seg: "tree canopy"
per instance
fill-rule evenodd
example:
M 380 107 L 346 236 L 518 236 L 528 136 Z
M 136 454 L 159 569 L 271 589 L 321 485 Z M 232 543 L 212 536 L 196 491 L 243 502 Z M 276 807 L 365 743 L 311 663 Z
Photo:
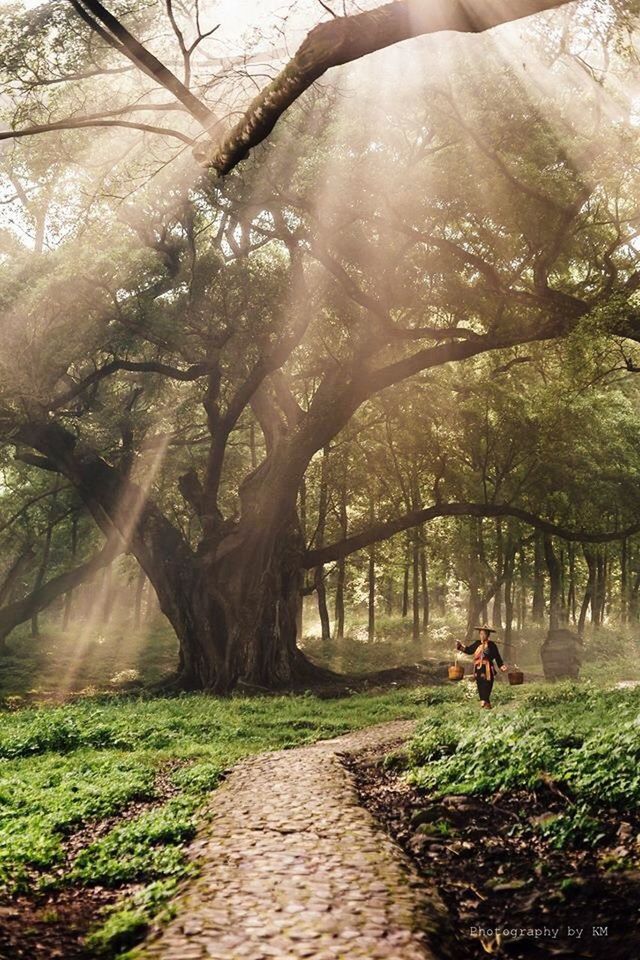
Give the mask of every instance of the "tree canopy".
M 634 14 L 631 4 L 585 3 L 483 34 L 488 27 L 563 3 L 447 5 L 446 14 L 415 0 L 323 20 L 281 72 L 274 56 L 270 82 L 253 101 L 248 93 L 259 72 L 260 32 L 239 60 L 232 52 L 244 39 L 196 5 L 71 1 L 3 10 L 4 150 L 2 154 L 0 422 L 4 444 L 6 535 L 16 556 L 31 542 L 15 526 L 43 512 L 46 531 L 64 508 L 84 526 L 82 558 L 61 548 L 60 571 L 108 562 L 121 551 L 131 554 L 148 577 L 180 642 L 179 685 L 225 691 L 241 680 L 268 687 L 315 674 L 296 644 L 300 599 L 310 584 L 321 597 L 326 567 L 366 548 L 375 573 L 374 545 L 407 531 L 418 557 L 425 544 L 415 533 L 427 521 L 466 517 L 465 539 L 483 517 L 496 521 L 494 584 L 506 575 L 495 571 L 534 534 L 585 544 L 625 541 L 640 531 L 637 474 L 638 207 L 640 171 L 633 100 Z M 296 35 L 312 26 L 306 6 L 291 9 Z M 478 589 L 458 543 L 458 578 Z M 43 588 L 51 547 L 31 593 Z M 328 53 L 324 43 L 338 31 L 346 38 Z M 341 63 L 322 85 L 310 83 Z

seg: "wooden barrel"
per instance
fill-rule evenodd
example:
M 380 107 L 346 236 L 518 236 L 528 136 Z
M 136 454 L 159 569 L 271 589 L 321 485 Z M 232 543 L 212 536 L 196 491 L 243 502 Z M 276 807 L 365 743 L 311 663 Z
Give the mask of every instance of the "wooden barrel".
M 508 679 L 510 685 L 519 685 L 523 683 L 524 679 L 524 675 L 522 671 L 518 669 L 515 669 L 508 671 Z
M 455 681 L 459 681 L 463 679 L 464 675 L 464 670 L 462 666 L 457 664 L 449 666 L 448 671 L 448 676 L 449 680 Z

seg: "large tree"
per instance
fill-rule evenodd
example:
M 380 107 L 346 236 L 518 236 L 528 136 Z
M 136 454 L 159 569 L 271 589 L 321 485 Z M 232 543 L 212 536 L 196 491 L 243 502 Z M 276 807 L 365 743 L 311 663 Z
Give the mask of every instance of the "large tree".
M 311 96 L 266 153 L 224 183 L 164 154 L 147 185 L 139 186 L 140 152 L 123 174 L 101 164 L 88 189 L 69 192 L 84 221 L 82 229 L 59 213 L 53 252 L 24 252 L 9 231 L 4 264 L 2 423 L 6 438 L 31 465 L 66 477 L 106 536 L 124 542 L 146 573 L 180 642 L 179 685 L 225 692 L 240 680 L 260 685 L 285 684 L 314 674 L 295 644 L 302 573 L 438 516 L 514 517 L 568 537 L 586 538 L 585 531 L 564 529 L 511 501 L 416 502 L 398 516 L 376 520 L 338 543 L 305 544 L 298 511 L 299 494 L 308 466 L 373 398 L 413 378 L 428 390 L 435 370 L 499 351 L 504 363 L 518 362 L 522 345 L 565 337 L 583 324 L 602 324 L 629 339 L 639 332 L 635 296 L 640 279 L 632 240 L 638 205 L 634 149 L 611 112 L 601 110 L 601 87 L 592 83 L 590 109 L 579 117 L 558 103 L 543 114 L 544 94 L 533 96 L 520 75 L 486 47 L 480 59 L 452 46 L 426 77 L 406 83 L 404 104 L 380 106 L 374 78 L 359 76 L 359 111 L 382 110 L 382 122 L 368 130 L 357 114 L 335 112 L 340 95 Z M 182 81 L 100 3 L 77 0 L 74 42 L 62 52 L 46 45 L 68 15 L 59 3 L 40 15 L 45 47 L 17 49 L 8 88 L 21 84 L 27 64 L 28 105 L 10 163 L 25 230 L 33 197 L 57 170 L 66 190 L 71 161 L 83 185 L 92 166 L 76 161 L 85 126 L 117 126 L 143 133 L 147 165 L 149 139 L 164 135 L 190 144 L 195 138 L 187 123 L 168 129 L 130 116 L 180 107 L 209 131 L 216 118 L 190 87 L 193 53 L 203 46 L 206 30 L 187 43 L 170 4 L 166 7 L 183 66 Z M 104 109 L 104 74 L 122 69 L 122 57 L 172 94 L 172 104 L 152 104 L 146 88 L 134 103 Z M 574 71 L 562 36 L 557 60 L 539 65 L 571 95 L 587 82 Z M 495 22 L 559 4 L 504 4 Z M 446 19 L 416 31 L 481 28 L 476 16 L 459 24 Z M 107 197 L 125 192 L 126 183 L 136 183 L 137 201 L 117 204 Z M 63 137 L 37 151 L 29 135 L 40 132 Z M 103 109 L 83 113 L 79 104 L 101 97 Z M 46 74 L 47 51 L 55 51 L 56 80 Z M 354 57 L 391 42 L 383 34 Z M 405 5 L 398 2 L 379 14 L 396 16 Z M 136 28 L 145 29 L 149 10 L 142 7 Z M 68 101 L 72 115 L 51 118 Z M 132 145 L 117 141 L 127 164 Z M 328 179 L 332 192 L 317 190 Z

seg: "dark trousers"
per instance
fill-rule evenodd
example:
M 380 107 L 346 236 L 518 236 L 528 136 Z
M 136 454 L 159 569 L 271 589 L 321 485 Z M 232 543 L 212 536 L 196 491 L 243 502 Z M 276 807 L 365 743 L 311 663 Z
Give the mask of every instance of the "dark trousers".
M 476 674 L 476 681 L 480 700 L 485 702 L 490 700 L 492 690 L 494 681 L 493 678 L 488 680 L 483 676 Z

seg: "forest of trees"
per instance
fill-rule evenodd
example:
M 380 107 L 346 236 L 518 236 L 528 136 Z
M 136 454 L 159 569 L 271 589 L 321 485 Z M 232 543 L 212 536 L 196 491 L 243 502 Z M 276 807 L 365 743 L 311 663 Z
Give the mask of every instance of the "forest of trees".
M 450 29 L 473 32 L 563 3 L 518 3 L 491 22 L 406 22 L 405 3 L 387 5 L 403 23 L 359 21 L 356 48 L 349 47 L 351 17 L 327 17 L 322 29 L 348 38 L 327 58 L 317 32 L 280 74 L 245 108 L 264 71 L 262 44 L 238 59 L 210 44 L 225 25 L 202 21 L 196 4 L 59 1 L 31 9 L 3 8 L 0 257 L 0 431 L 2 443 L 0 642 L 26 620 L 37 635 L 39 613 L 70 630 L 95 594 L 107 619 L 117 592 L 135 630 L 157 603 L 178 639 L 177 686 L 226 692 L 239 681 L 272 687 L 320 675 L 300 649 L 302 607 L 313 604 L 322 636 L 340 641 L 354 621 L 375 641 L 380 615 L 402 618 L 407 635 L 427 649 L 430 618 L 456 612 L 463 632 L 486 620 L 501 628 L 508 657 L 515 633 L 531 624 L 549 628 L 638 623 L 640 616 L 640 263 L 640 176 L 629 3 L 587 2 L 526 22 L 526 61 L 486 36 L 419 38 L 405 71 L 400 50 L 367 55 L 411 35 Z M 222 113 L 236 122 L 221 139 L 215 135 Z

